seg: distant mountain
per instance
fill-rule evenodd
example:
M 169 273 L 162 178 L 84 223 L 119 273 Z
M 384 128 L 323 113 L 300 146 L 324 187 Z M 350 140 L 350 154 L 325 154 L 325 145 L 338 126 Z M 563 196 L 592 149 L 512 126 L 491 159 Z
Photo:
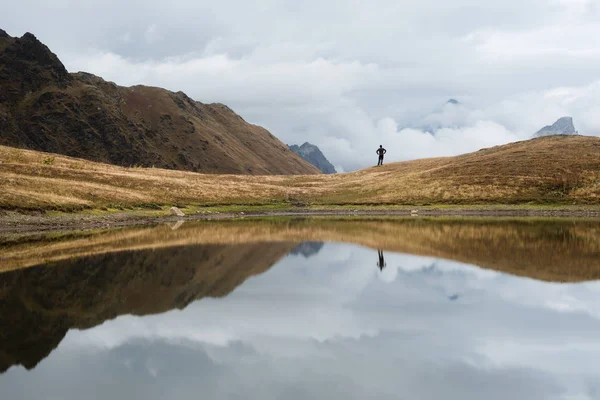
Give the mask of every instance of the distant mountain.
M 319 169 L 321 172 L 328 174 L 333 174 L 337 172 L 334 166 L 330 163 L 317 146 L 314 145 L 307 142 L 300 146 L 294 145 L 289 146 L 289 148 L 303 159 Z
M 555 135 L 574 135 L 578 134 L 574 126 L 572 117 L 567 116 L 558 119 L 554 124 L 544 127 L 534 134 L 534 137 L 550 136 Z
M 195 101 L 182 92 L 175 93 L 161 88 L 143 86 L 123 87 L 88 73 L 69 73 L 56 55 L 30 32 L 16 39 L 0 29 L 0 144 L 15 147 L 61 154 L 99 162 L 128 166 L 156 167 L 210 173 L 253 174 L 318 174 L 319 170 L 289 150 L 287 146 L 262 127 L 250 124 L 224 104 L 205 104 Z
M 465 121 L 468 110 L 461 102 L 454 98 L 450 98 L 444 103 L 432 110 L 427 114 L 416 120 L 403 128 L 410 128 L 420 130 L 435 135 L 438 130 L 446 128 L 453 129 L 459 129 Z

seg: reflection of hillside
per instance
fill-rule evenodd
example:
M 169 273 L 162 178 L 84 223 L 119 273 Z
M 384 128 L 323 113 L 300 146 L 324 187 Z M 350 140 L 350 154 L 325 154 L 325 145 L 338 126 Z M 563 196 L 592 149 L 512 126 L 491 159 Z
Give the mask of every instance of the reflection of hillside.
M 143 315 L 163 312 L 176 308 L 183 308 L 193 301 L 206 296 L 218 297 L 227 295 L 250 276 L 264 272 L 294 247 L 294 243 L 279 242 L 230 245 L 215 244 L 165 247 L 153 249 L 108 252 L 54 262 L 51 267 L 36 266 L 0 274 L 0 372 L 16 364 L 21 364 L 28 368 L 32 368 L 58 345 L 70 328 L 86 329 L 123 314 Z M 52 246 L 73 244 L 80 245 L 77 241 L 50 244 Z
M 355 243 L 377 249 L 450 259 L 522 276 L 551 281 L 579 281 L 600 279 L 600 224 L 596 221 L 542 220 L 420 219 L 313 219 L 253 220 L 187 223 L 177 230 L 171 230 L 168 226 L 101 232 L 83 237 L 48 241 L 44 239 L 28 243 L 5 246 L 0 257 L 3 271 L 51 261 L 117 251 L 151 249 L 198 244 L 237 244 L 241 243 L 327 241 Z

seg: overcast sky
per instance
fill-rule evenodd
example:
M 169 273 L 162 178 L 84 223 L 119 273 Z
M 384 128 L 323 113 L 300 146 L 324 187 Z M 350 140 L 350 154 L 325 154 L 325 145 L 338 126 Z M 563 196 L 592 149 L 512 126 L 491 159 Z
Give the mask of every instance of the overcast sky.
M 349 170 L 373 164 L 377 145 L 385 145 L 389 161 L 460 153 L 530 137 L 535 131 L 565 115 L 574 116 L 575 127 L 583 134 L 600 136 L 600 2 L 596 0 L 513 0 L 491 1 L 459 0 L 370 0 L 253 0 L 173 0 L 169 1 L 123 0 L 22 0 L 1 8 L 0 27 L 17 37 L 30 30 L 59 56 L 70 71 L 85 70 L 122 85 L 147 84 L 183 91 L 198 101 L 226 103 L 250 122 L 263 125 L 287 144 L 309 141 L 319 145 L 334 165 Z M 434 137 L 423 128 L 445 126 Z M 444 105 L 450 97 L 461 101 L 459 106 Z
M 261 275 L 249 279 L 224 298 L 205 298 L 183 309 L 146 317 L 122 316 L 86 331 L 71 330 L 56 350 L 31 372 L 17 366 L 0 376 L 0 397 L 10 399 L 129 399 L 200 398 L 221 399 L 522 399 L 533 400 L 572 399 L 585 400 L 600 399 L 599 367 L 600 283 L 554 284 L 521 278 L 444 260 L 385 252 L 387 267 L 379 272 L 377 250 L 342 244 L 326 244 L 318 254 L 308 259 L 298 256 L 289 256 Z

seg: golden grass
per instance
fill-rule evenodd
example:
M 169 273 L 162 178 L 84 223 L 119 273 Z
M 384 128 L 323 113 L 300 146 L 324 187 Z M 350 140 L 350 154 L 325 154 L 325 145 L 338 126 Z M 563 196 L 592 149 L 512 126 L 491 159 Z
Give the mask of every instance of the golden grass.
M 598 204 L 600 197 L 600 138 L 579 136 L 567 137 L 546 137 L 482 150 L 461 156 L 400 162 L 344 174 L 296 176 L 264 176 L 216 175 L 148 168 L 125 168 L 39 152 L 4 147 L 0 147 L 0 209 L 62 210 L 69 211 L 91 208 L 99 209 L 113 205 L 124 207 L 224 204 L 266 204 L 274 202 L 299 202 L 316 205 L 367 204 L 407 204 L 411 205 L 448 204 Z
M 306 219 L 244 220 L 186 223 L 174 231 L 167 225 L 150 228 L 95 232 L 62 240 L 39 240 L 28 243 L 5 245 L 0 254 L 0 271 L 9 271 L 35 265 L 107 253 L 212 244 L 285 243 L 309 241 L 326 241 L 354 243 L 372 248 L 454 260 L 521 276 L 550 281 L 569 282 L 600 279 L 600 224 L 596 221 L 541 220 L 427 219 L 353 219 L 310 218 Z

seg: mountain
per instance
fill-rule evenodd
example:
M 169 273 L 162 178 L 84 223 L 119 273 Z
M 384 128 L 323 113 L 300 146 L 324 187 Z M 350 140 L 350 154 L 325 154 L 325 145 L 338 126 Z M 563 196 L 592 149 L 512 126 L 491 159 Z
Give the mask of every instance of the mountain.
M 445 128 L 454 129 L 458 129 L 466 124 L 469 111 L 461 102 L 453 98 L 450 98 L 443 104 L 437 107 L 426 114 L 407 125 L 401 128 L 410 128 L 420 130 L 435 135 L 437 131 Z
M 300 146 L 296 145 L 292 145 L 288 147 L 303 159 L 319 169 L 321 171 L 326 174 L 335 174 L 336 172 L 335 167 L 330 163 L 317 146 L 306 142 Z
M 250 124 L 224 104 L 205 104 L 195 101 L 182 92 L 175 93 L 160 88 L 143 86 L 123 87 L 88 73 L 69 73 L 59 59 L 30 32 L 19 38 L 13 38 L 0 29 L 0 144 L 22 148 L 55 153 L 124 166 L 143 166 L 211 173 L 248 174 L 316 174 L 318 170 L 289 150 L 287 146 L 262 127 Z
M 574 135 L 578 134 L 574 126 L 572 117 L 560 117 L 554 124 L 544 127 L 534 134 L 534 137 L 538 137 L 556 135 Z

